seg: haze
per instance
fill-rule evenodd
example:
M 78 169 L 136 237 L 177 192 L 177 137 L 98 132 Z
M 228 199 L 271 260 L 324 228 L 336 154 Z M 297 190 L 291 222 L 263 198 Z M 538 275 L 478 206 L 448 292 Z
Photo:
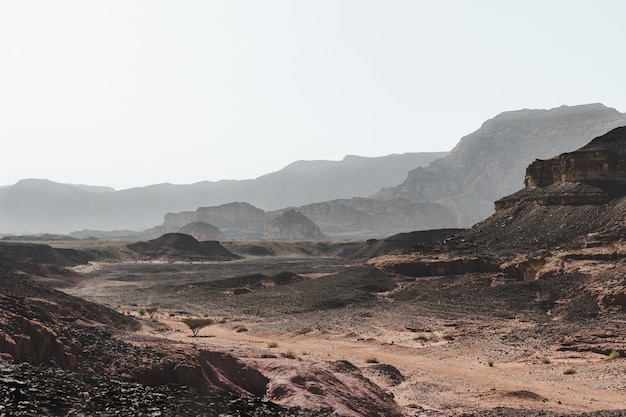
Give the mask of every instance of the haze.
M 376 156 L 394 153 L 451 150 L 459 139 L 502 111 L 524 108 L 544 108 L 598 102 L 626 112 L 624 47 L 626 3 L 620 1 L 482 2 L 444 1 L 316 1 L 282 1 L 186 1 L 37 1 L 0 3 L 0 135 L 3 144 L 1 185 L 12 184 L 23 178 L 46 178 L 60 182 L 113 186 L 118 189 L 164 182 L 189 183 L 205 180 L 253 178 L 277 170 L 296 160 L 341 159 L 346 155 Z

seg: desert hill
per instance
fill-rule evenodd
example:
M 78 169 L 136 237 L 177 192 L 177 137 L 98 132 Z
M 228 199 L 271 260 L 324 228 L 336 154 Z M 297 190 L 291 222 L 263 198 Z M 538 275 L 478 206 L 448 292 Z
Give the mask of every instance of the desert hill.
M 20 181 L 13 186 L 0 187 L 0 233 L 68 233 L 81 230 L 143 230 L 162 223 L 165 213 L 195 210 L 199 207 L 217 206 L 235 201 L 244 201 L 267 210 L 271 210 L 340 198 L 364 197 L 374 193 L 382 187 L 395 185 L 404 179 L 409 171 L 419 166 L 424 166 L 448 153 L 411 153 L 372 158 L 349 156 L 340 161 L 300 161 L 292 164 L 279 171 L 262 176 L 256 179 L 239 181 L 227 180 L 215 182 L 206 181 L 187 185 L 160 184 L 118 191 L 102 187 L 62 184 L 46 180 L 29 179 Z M 264 224 L 259 233 L 264 231 Z
M 287 210 L 280 215 L 272 220 L 267 226 L 264 239 L 277 240 L 318 240 L 326 238 L 318 226 L 306 216 L 299 212 L 294 210 Z
M 193 236 L 196 240 L 201 241 L 220 241 L 225 239 L 224 234 L 216 227 L 208 223 L 199 221 L 200 222 L 195 222 L 189 223 L 181 228 L 177 233 L 187 234 Z
M 227 261 L 241 258 L 222 246 L 218 241 L 199 241 L 190 235 L 179 233 L 169 233 L 147 242 L 137 242 L 126 245 L 127 248 L 139 255 L 142 259 L 155 260 L 178 261 Z
M 463 138 L 448 156 L 432 163 L 428 167 L 418 168 L 410 172 L 405 181 L 398 186 L 386 189 L 376 195 L 380 198 L 405 198 L 413 202 L 429 202 L 441 204 L 453 213 L 455 221 L 447 227 L 468 227 L 493 213 L 493 201 L 517 191 L 523 183 L 525 170 L 532 160 L 550 158 L 564 152 L 572 151 L 616 127 L 626 125 L 626 117 L 614 109 L 598 104 L 564 106 L 548 110 L 522 110 L 505 112 L 487 121 L 475 132 Z

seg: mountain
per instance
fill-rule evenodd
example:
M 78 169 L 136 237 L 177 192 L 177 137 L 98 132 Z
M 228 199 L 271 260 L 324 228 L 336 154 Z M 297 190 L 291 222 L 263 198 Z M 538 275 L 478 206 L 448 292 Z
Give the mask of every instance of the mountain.
M 425 166 L 448 153 L 411 153 L 372 158 L 348 156 L 341 161 L 298 161 L 279 171 L 251 180 L 206 182 L 184 185 L 160 184 L 118 191 L 103 187 L 61 184 L 46 180 L 32 179 L 21 180 L 13 186 L 0 187 L 0 233 L 66 233 L 78 230 L 142 230 L 162 223 L 165 213 L 187 211 L 239 201 L 244 201 L 266 210 L 273 210 L 289 206 L 296 206 L 341 198 L 363 197 L 373 194 L 382 187 L 396 185 L 404 179 L 409 171 L 419 166 Z
M 447 227 L 466 227 L 493 213 L 493 201 L 518 190 L 523 183 L 526 167 L 536 158 L 549 158 L 564 152 L 571 151 L 616 127 L 626 125 L 626 116 L 601 104 L 590 104 L 570 107 L 564 106 L 548 110 L 522 110 L 505 112 L 487 121 L 475 132 L 462 138 L 458 145 L 446 157 L 433 162 L 427 167 L 421 167 L 411 171 L 400 185 L 382 190 L 376 194 L 376 198 L 404 198 L 414 202 L 429 202 L 441 204 L 454 214 L 455 221 Z

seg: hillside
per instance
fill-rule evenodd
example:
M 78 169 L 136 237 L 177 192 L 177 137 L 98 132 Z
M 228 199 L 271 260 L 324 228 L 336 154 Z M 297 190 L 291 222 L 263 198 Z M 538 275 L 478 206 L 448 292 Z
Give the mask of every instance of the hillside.
M 505 112 L 487 121 L 475 132 L 464 137 L 448 156 L 434 162 L 427 167 L 411 171 L 404 182 L 397 186 L 383 190 L 375 195 L 380 198 L 405 198 L 414 202 L 429 202 L 441 204 L 454 214 L 455 222 L 447 227 L 467 227 L 493 213 L 493 201 L 518 190 L 523 184 L 526 167 L 536 159 L 550 158 L 561 153 L 571 151 L 616 127 L 626 125 L 626 116 L 599 103 L 569 107 L 565 106 L 548 110 L 522 110 Z

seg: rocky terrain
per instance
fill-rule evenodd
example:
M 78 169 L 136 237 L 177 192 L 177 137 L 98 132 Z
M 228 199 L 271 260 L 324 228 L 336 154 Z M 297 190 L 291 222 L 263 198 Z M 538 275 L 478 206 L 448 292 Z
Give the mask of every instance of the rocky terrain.
M 626 150 L 626 130 L 618 128 L 573 152 L 529 165 L 523 190 L 497 201 L 495 214 L 469 228 L 420 231 L 364 241 L 259 241 L 199 242 L 189 235 L 171 234 L 146 242 L 51 241 L 47 243 L 2 242 L 0 248 L 0 388 L 5 396 L 0 406 L 7 415 L 221 415 L 460 416 L 565 416 L 612 417 L 626 414 L 624 359 L 626 355 L 626 197 L 621 186 Z M 190 332 L 189 319 L 212 319 L 196 333 Z M 216 253 L 231 253 L 231 258 L 212 259 Z

